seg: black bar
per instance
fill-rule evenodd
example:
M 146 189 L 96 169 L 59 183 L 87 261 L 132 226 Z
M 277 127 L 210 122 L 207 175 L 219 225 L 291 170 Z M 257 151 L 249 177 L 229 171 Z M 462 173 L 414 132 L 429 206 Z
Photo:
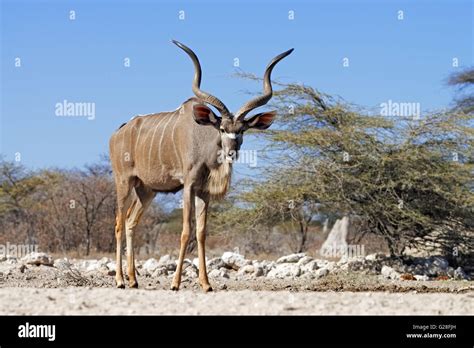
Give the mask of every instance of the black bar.
M 348 345 L 369 345 L 437 346 L 446 345 L 452 347 L 458 346 L 473 347 L 474 339 L 474 321 L 472 316 L 69 316 L 65 317 L 55 316 L 2 316 L 0 320 L 0 347 L 24 346 L 39 343 L 50 345 L 112 345 L 128 344 L 132 347 L 147 344 L 188 344 L 227 345 L 231 343 L 248 346 L 252 344 L 263 345 L 281 344 L 293 347 L 303 344 Z M 37 325 L 55 325 L 55 340 L 50 342 L 47 338 L 19 338 L 19 327 L 27 323 Z M 455 334 L 456 337 L 429 338 L 409 338 L 406 334 L 434 335 Z

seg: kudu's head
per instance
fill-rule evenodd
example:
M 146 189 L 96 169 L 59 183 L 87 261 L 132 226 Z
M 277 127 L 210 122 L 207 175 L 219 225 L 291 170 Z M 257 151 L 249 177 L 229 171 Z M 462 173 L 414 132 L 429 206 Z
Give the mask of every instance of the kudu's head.
M 264 130 L 268 128 L 272 123 L 276 115 L 276 111 L 266 112 L 257 114 L 246 119 L 246 115 L 254 109 L 264 105 L 271 99 L 273 93 L 271 82 L 271 73 L 275 65 L 281 60 L 293 52 L 293 48 L 275 57 L 268 65 L 265 72 L 263 82 L 263 94 L 247 102 L 234 114 L 229 111 L 223 102 L 216 97 L 200 89 L 201 79 L 201 68 L 199 60 L 192 50 L 180 42 L 173 40 L 172 42 L 185 51 L 193 61 L 195 69 L 195 73 L 192 88 L 195 95 L 204 102 L 215 107 L 219 111 L 220 116 L 216 115 L 206 104 L 196 104 L 193 108 L 193 116 L 195 121 L 201 125 L 214 127 L 220 133 L 221 147 L 226 160 L 230 162 L 238 157 L 238 152 L 243 141 L 243 135 L 245 131 L 251 128 Z

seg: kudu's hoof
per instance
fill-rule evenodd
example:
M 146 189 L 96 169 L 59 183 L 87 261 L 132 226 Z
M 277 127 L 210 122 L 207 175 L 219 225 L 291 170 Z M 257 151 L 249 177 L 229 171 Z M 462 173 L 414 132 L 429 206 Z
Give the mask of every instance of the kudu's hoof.
M 122 289 L 126 288 L 125 287 L 124 283 L 117 283 L 116 286 L 116 288 Z
M 203 292 L 207 293 L 209 292 L 213 292 L 213 289 L 210 285 L 206 287 L 202 287 Z

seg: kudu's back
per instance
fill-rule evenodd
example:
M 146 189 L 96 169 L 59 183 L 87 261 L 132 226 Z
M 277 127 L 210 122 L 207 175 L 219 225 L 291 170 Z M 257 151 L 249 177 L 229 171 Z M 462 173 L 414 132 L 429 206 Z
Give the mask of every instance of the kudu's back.
M 187 147 L 186 134 L 186 115 L 178 110 L 172 112 L 168 112 L 136 117 L 118 129 L 112 136 L 110 140 L 110 150 L 112 165 L 117 180 L 128 180 L 134 178 L 140 179 L 142 183 L 156 191 L 168 192 L 180 190 L 182 186 L 184 159 L 182 155 Z

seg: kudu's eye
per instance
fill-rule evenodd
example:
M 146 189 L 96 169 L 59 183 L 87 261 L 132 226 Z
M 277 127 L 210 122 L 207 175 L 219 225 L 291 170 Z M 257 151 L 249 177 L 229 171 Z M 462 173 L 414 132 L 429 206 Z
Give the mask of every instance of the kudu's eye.
M 220 131 L 221 133 L 225 133 L 225 130 L 222 128 L 220 128 Z

